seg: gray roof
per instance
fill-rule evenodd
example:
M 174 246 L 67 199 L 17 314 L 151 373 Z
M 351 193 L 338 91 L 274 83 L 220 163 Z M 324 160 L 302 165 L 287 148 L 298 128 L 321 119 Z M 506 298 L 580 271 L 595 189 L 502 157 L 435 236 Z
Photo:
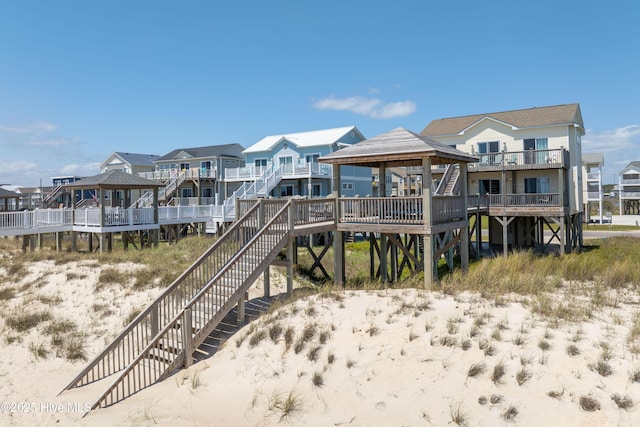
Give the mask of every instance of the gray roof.
M 589 164 L 592 165 L 604 165 L 604 157 L 602 153 L 583 153 L 582 156 L 582 163 L 585 165 Z
M 397 166 L 422 166 L 422 158 L 430 158 L 433 164 L 440 164 L 464 162 L 477 162 L 478 158 L 441 143 L 415 133 L 400 127 L 393 130 L 344 148 L 320 158 L 319 161 L 327 163 L 374 167 L 379 166 L 380 162 L 387 162 L 390 167 Z
M 154 166 L 154 161 L 161 157 L 160 156 L 151 154 L 141 154 L 121 152 L 116 152 L 114 153 L 123 159 L 123 160 L 131 165 L 146 166 Z
M 102 188 L 107 189 L 131 189 L 135 188 L 142 189 L 147 189 L 157 187 L 163 187 L 164 184 L 127 173 L 121 170 L 109 170 L 107 172 L 93 176 L 83 178 L 77 181 L 63 185 L 65 188 L 86 189 Z
M 226 156 L 242 158 L 234 154 L 234 149 L 240 152 L 244 149 L 242 146 L 236 143 L 231 144 L 226 144 L 222 145 L 187 148 L 182 148 L 176 149 L 167 154 L 153 160 L 158 161 L 174 160 L 180 153 L 184 152 L 195 158 L 201 158 Z
M 579 125 L 582 129 L 584 126 L 579 105 L 578 103 L 543 107 L 537 107 L 526 109 L 489 113 L 479 114 L 434 120 L 425 127 L 421 133 L 424 136 L 435 137 L 440 136 L 455 135 L 459 134 L 471 126 L 486 118 L 491 118 L 519 129 L 544 126 L 557 125 Z
M 20 194 L 14 192 L 0 187 L 0 198 L 20 198 Z

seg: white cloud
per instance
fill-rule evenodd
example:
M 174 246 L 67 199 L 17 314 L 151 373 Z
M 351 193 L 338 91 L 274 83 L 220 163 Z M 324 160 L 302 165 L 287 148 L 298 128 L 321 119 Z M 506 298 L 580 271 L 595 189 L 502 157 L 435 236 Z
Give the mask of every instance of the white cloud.
M 0 132 L 19 134 L 35 134 L 48 133 L 53 131 L 57 129 L 57 126 L 53 124 L 45 122 L 34 122 L 29 124 L 21 126 L 12 126 L 0 125 Z
M 76 143 L 76 139 L 62 138 L 48 138 L 44 139 L 34 138 L 30 138 L 29 140 L 25 141 L 25 145 L 40 147 L 58 147 L 67 145 L 71 145 Z
M 336 98 L 332 96 L 314 102 L 313 107 L 317 109 L 322 109 L 344 111 L 349 111 L 354 113 L 364 115 L 376 119 L 382 119 L 407 116 L 415 112 L 416 104 L 411 101 L 405 101 L 388 103 L 384 104 L 380 99 L 374 98 L 367 98 L 358 96 L 345 98 Z
M 100 162 L 91 162 L 93 163 L 79 164 L 69 164 L 65 165 L 60 168 L 60 175 L 67 175 L 90 176 L 100 173 Z

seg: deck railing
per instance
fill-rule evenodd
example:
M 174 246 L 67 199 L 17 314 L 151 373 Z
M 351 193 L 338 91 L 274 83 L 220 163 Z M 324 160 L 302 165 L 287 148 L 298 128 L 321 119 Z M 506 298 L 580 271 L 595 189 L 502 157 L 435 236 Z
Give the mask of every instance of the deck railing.
M 601 178 L 601 173 L 597 172 L 591 172 L 587 173 L 587 180 L 595 181 L 599 181 Z M 640 183 L 640 180 L 639 181 Z
M 625 199 L 640 199 L 640 192 L 630 192 L 626 191 L 628 192 L 621 192 L 620 194 L 620 198 Z
M 489 199 L 489 206 L 494 207 L 499 207 L 503 206 L 510 207 L 530 207 L 547 206 L 560 207 L 560 193 L 529 193 L 527 194 L 507 194 L 503 196 L 502 194 L 492 194 L 488 195 Z
M 515 169 L 532 168 L 537 166 L 556 167 L 568 166 L 568 153 L 562 149 L 548 149 L 546 150 L 529 150 L 514 152 L 476 153 L 475 155 L 479 157 L 479 163 L 468 163 L 468 171 L 473 172 L 485 169 L 498 169 L 504 167 L 508 169 Z

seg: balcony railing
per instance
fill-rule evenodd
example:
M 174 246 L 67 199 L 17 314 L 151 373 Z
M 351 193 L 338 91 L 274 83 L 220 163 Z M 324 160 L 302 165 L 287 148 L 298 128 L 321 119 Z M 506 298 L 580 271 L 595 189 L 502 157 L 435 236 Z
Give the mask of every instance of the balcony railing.
M 316 162 L 300 162 L 295 164 L 282 164 L 281 169 L 283 177 L 294 177 L 323 176 L 330 177 L 332 172 L 331 165 L 323 164 Z M 225 168 L 225 179 L 230 180 L 254 180 L 259 178 L 272 167 L 270 162 L 267 166 L 250 166 L 238 168 Z
M 190 169 L 180 170 L 176 169 L 168 170 L 161 170 L 150 172 L 145 172 L 139 173 L 139 176 L 143 178 L 156 181 L 165 182 L 175 178 L 183 171 L 186 179 L 210 178 L 214 180 L 217 176 L 215 168 L 209 169 L 195 169 Z
M 620 194 L 620 198 L 623 199 L 640 199 L 640 192 L 621 192 Z
M 619 182 L 623 185 L 640 185 L 640 179 L 624 179 Z
M 488 153 L 474 154 L 479 157 L 479 163 L 468 163 L 468 171 L 473 172 L 484 170 L 499 170 L 503 168 L 508 169 L 534 169 L 537 167 L 563 167 L 568 165 L 568 153 L 562 149 L 553 149 L 551 150 L 529 150 L 518 152 L 508 152 Z
M 589 172 L 591 173 L 587 173 L 587 180 L 592 181 L 600 181 L 601 177 L 601 173 L 597 172 Z
M 598 201 L 601 199 L 602 195 L 602 193 L 598 192 L 587 192 L 587 201 Z
M 551 207 L 560 207 L 560 193 L 529 193 L 527 194 L 508 194 L 504 195 L 500 194 L 492 194 L 488 195 L 489 203 L 489 207 L 542 207 L 546 206 Z

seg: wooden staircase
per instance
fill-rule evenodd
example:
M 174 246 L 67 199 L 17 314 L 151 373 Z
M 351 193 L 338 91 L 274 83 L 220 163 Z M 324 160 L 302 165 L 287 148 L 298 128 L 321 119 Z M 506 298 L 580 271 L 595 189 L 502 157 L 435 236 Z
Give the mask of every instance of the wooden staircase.
M 88 384 L 114 374 L 119 374 L 108 388 L 92 405 L 92 409 L 112 405 L 168 376 L 177 368 L 190 366 L 195 351 L 222 320 L 244 296 L 246 291 L 264 271 L 286 245 L 293 225 L 291 201 L 283 201 L 282 207 L 271 216 L 260 202 L 254 204 L 248 211 L 161 295 L 133 320 L 108 347 L 84 368 L 81 373 L 68 384 L 63 391 Z
M 455 195 L 459 191 L 460 179 L 459 181 L 460 173 L 459 166 L 455 164 L 448 164 L 442 179 L 439 184 L 435 192 L 435 195 Z

